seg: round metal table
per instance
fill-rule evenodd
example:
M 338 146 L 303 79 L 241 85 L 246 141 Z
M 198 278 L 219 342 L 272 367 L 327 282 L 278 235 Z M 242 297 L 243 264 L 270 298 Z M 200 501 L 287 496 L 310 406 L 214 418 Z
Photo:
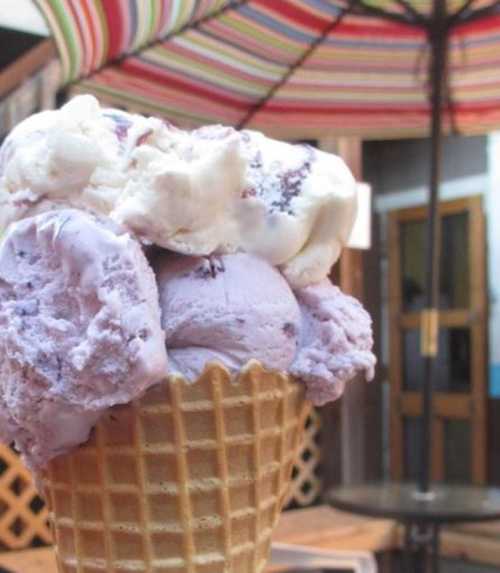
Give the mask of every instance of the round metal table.
M 445 524 L 464 522 L 476 522 L 500 519 L 500 489 L 475 486 L 441 485 L 434 484 L 430 494 L 419 494 L 415 484 L 395 483 L 379 483 L 335 488 L 328 493 L 328 500 L 331 506 L 340 510 L 362 515 L 395 519 L 403 525 L 405 530 L 403 552 L 406 572 L 423 573 L 430 558 L 430 572 L 435 573 L 439 572 L 439 545 L 440 527 Z

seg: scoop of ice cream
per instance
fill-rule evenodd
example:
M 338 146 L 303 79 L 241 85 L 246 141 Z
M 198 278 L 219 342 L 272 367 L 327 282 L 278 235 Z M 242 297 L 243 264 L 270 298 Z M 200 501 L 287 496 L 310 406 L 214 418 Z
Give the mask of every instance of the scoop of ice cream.
M 295 291 L 302 315 L 302 326 L 299 352 L 290 369 L 291 373 L 306 383 L 307 389 L 307 396 L 314 404 L 319 406 L 336 399 L 342 394 L 346 383 L 359 373 L 363 373 L 368 380 L 373 378 L 376 359 L 372 352 L 373 343 L 371 318 L 358 300 L 343 293 L 327 279 L 320 283 Z
M 357 300 L 344 294 L 327 279 L 315 285 L 296 290 L 294 294 L 280 273 L 265 261 L 252 255 L 240 253 L 218 257 L 202 258 L 165 254 L 159 256 L 154 264 L 159 286 L 162 324 L 165 329 L 170 368 L 192 379 L 198 376 L 208 362 L 218 360 L 231 369 L 239 369 L 251 359 L 259 360 L 267 368 L 288 371 L 306 384 L 308 397 L 316 406 L 339 398 L 347 381 L 362 372 L 368 379 L 372 378 L 376 359 L 371 351 L 373 346 L 371 320 L 368 314 Z
M 146 242 L 154 243 L 177 252 L 189 255 L 209 255 L 217 251 L 233 250 L 239 244 L 237 222 L 235 218 L 235 205 L 244 175 L 245 165 L 240 153 L 238 138 L 234 136 L 196 149 L 193 144 L 186 151 L 176 131 L 172 131 L 174 148 L 165 153 L 159 147 L 169 129 L 162 127 L 157 134 L 152 134 L 132 153 L 133 163 L 128 182 L 110 214 L 112 218 L 133 231 Z
M 259 132 L 245 131 L 239 133 L 241 151 L 247 166 L 241 199 L 236 206 L 238 234 L 236 247 L 260 256 L 279 268 L 292 286 L 297 288 L 318 282 L 327 276 L 348 240 L 356 214 L 356 185 L 353 177 L 341 158 L 306 145 L 293 145 L 268 138 Z M 220 126 L 202 128 L 194 133 L 199 137 L 220 131 Z
M 167 369 L 167 359 L 162 331 L 155 278 L 138 242 L 112 222 L 76 210 L 66 209 L 46 213 L 22 220 L 12 225 L 0 245 L 0 435 L 4 442 L 14 441 L 30 465 L 36 467 L 86 439 L 91 427 L 103 409 L 130 401 L 149 386 L 163 378 Z
M 200 256 L 241 251 L 255 254 L 280 267 L 293 287 L 302 287 L 325 278 L 349 236 L 356 210 L 356 187 L 353 177 L 341 159 L 310 147 L 279 142 L 252 131 L 239 132 L 224 126 L 209 126 L 187 133 L 157 119 L 128 114 L 118 110 L 102 109 L 93 96 L 78 96 L 57 111 L 44 112 L 25 121 L 9 135 L 0 152 L 0 226 L 30 214 L 34 206 L 44 199 L 48 206 L 58 202 L 107 215 L 133 232 L 144 241 L 184 254 Z
M 265 261 L 254 256 L 242 253 L 217 257 L 205 258 L 165 255 L 160 256 L 154 265 L 158 281 L 162 314 L 162 325 L 165 330 L 170 369 L 179 371 L 189 379 L 195 379 L 209 361 L 219 361 L 231 369 L 238 369 L 252 358 L 272 369 L 287 370 L 296 355 L 300 322 L 300 311 L 291 289 L 280 273 Z

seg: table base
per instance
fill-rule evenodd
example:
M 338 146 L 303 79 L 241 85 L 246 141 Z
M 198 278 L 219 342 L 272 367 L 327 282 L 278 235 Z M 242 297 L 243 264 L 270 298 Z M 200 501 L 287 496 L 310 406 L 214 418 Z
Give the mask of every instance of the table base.
M 403 559 L 404 573 L 439 573 L 439 545 L 440 529 L 438 524 L 428 523 L 424 523 L 416 521 L 407 521 L 403 523 L 404 529 Z

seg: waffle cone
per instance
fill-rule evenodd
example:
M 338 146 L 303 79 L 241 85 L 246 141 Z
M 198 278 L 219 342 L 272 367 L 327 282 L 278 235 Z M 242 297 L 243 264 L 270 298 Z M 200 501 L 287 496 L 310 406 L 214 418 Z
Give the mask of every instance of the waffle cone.
M 59 573 L 87 573 L 133 571 L 155 573 L 261 573 L 266 563 L 272 534 L 289 487 L 294 459 L 299 447 L 308 407 L 301 385 L 285 374 L 266 371 L 253 360 L 235 377 L 219 365 L 210 365 L 194 384 L 177 377 L 152 388 L 139 400 L 110 410 L 98 423 L 88 443 L 50 463 L 42 479 L 46 498 L 50 509 Z

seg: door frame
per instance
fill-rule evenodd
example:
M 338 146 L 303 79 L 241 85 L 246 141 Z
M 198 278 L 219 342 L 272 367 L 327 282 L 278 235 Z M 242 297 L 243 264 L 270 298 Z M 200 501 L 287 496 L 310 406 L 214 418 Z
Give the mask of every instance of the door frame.
M 471 475 L 473 483 L 484 484 L 487 478 L 486 408 L 487 404 L 487 308 L 485 218 L 482 206 L 482 196 L 474 196 L 439 203 L 439 216 L 469 212 L 469 251 L 470 295 L 469 308 L 439 311 L 439 325 L 445 327 L 469 327 L 471 335 L 471 385 L 469 393 L 434 393 L 434 411 L 432 423 L 433 455 L 432 464 L 432 479 L 437 481 L 444 480 L 444 421 L 452 419 L 468 420 L 471 425 Z M 405 417 L 417 417 L 421 415 L 421 398 L 418 392 L 405 391 L 403 387 L 403 354 L 402 333 L 407 329 L 420 327 L 420 312 L 403 312 L 401 286 L 400 223 L 425 220 L 427 216 L 427 206 L 421 206 L 389 212 L 388 246 L 389 266 L 389 342 L 390 420 L 390 470 L 393 479 L 401 480 L 404 476 L 404 433 L 403 422 Z

